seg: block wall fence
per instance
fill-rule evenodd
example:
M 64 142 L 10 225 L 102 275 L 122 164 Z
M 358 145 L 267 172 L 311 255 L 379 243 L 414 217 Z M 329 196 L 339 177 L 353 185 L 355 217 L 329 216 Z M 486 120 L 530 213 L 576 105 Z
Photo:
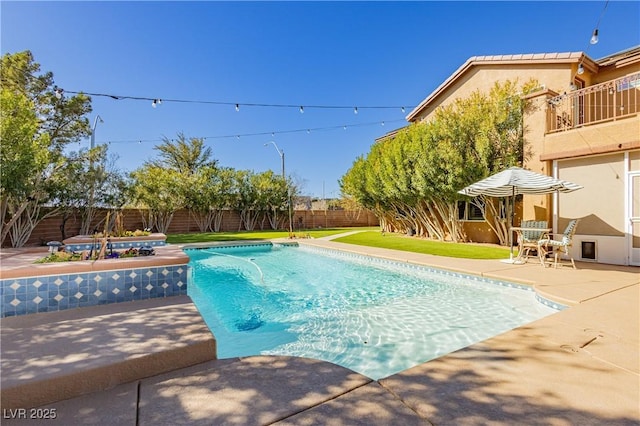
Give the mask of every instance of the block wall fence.
M 293 215 L 293 225 L 294 231 L 302 229 L 341 227 L 375 226 L 379 224 L 378 218 L 370 211 L 362 211 L 358 216 L 357 212 L 342 210 L 296 210 Z M 44 245 L 50 241 L 62 241 L 62 234 L 61 230 L 62 216 L 54 216 L 44 220 L 37 225 L 25 246 L 37 246 Z M 198 226 L 187 210 L 179 210 L 175 214 L 167 232 L 168 234 L 179 233 L 192 233 L 199 232 Z M 144 229 L 141 211 L 137 209 L 125 209 L 123 213 L 124 229 L 129 230 Z M 239 213 L 234 211 L 225 211 L 220 231 L 238 231 L 240 227 L 240 220 Z M 79 213 L 66 221 L 65 226 L 65 234 L 66 238 L 78 235 L 81 223 Z M 100 219 L 104 218 L 104 212 L 99 212 L 96 216 Z M 263 225 L 265 230 L 270 229 L 266 219 Z M 7 237 L 4 246 L 9 247 L 11 243 Z M 98 226 L 97 220 L 94 226 L 101 230 L 104 226 Z M 255 229 L 260 230 L 260 221 Z M 284 226 L 288 228 L 288 221 Z

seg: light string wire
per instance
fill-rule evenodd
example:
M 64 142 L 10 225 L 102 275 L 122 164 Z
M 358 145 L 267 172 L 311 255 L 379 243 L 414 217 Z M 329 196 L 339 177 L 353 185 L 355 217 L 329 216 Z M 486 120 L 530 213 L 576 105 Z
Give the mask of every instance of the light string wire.
M 340 129 L 347 130 L 350 128 L 378 125 L 384 126 L 387 123 L 393 123 L 402 122 L 406 123 L 406 119 L 397 119 L 395 120 L 370 122 L 364 123 L 354 123 L 350 124 L 321 127 L 275 131 L 235 134 L 231 134 L 210 136 L 196 137 L 194 138 L 204 140 L 229 139 L 233 138 L 238 139 L 246 137 L 266 136 L 269 135 L 273 137 L 284 134 L 301 133 L 305 132 L 307 133 L 323 131 L 331 131 Z M 167 138 L 162 138 L 160 139 L 140 139 L 118 140 L 109 140 L 99 142 L 102 144 L 135 143 L 143 143 L 162 142 L 166 140 L 172 141 L 175 139 Z
M 346 105 L 330 105 L 296 104 L 256 103 L 248 102 L 235 102 L 206 100 L 184 99 L 177 99 L 157 97 L 154 98 L 142 96 L 120 95 L 79 91 L 65 90 L 59 87 L 55 87 L 60 93 L 79 94 L 95 97 L 104 97 L 116 100 L 126 100 L 149 101 L 153 104 L 172 103 L 207 104 L 212 105 L 235 106 L 237 111 L 241 107 L 261 107 L 284 108 L 292 108 L 299 109 L 301 113 L 306 109 L 352 109 L 356 115 L 360 109 L 399 109 L 404 112 L 406 108 L 411 109 L 415 107 L 410 105 L 394 106 L 388 106 L 372 105 L 368 106 L 354 105 L 350 106 Z
M 239 106 L 267 107 L 286 108 L 299 108 L 300 112 L 304 112 L 304 108 L 329 109 L 353 109 L 354 114 L 357 115 L 359 109 L 400 109 L 404 113 L 406 108 L 414 109 L 414 106 L 360 106 L 332 105 L 304 105 L 282 104 L 254 103 L 241 103 L 217 101 L 188 100 L 184 99 L 167 99 L 133 96 L 126 96 L 101 93 L 66 91 L 58 86 L 54 86 L 54 92 L 58 98 L 62 98 L 65 93 L 74 94 L 81 94 L 90 96 L 107 97 L 116 100 L 123 100 L 125 99 L 143 101 L 151 101 L 154 108 L 164 102 L 205 104 L 224 105 L 235 105 L 236 110 L 239 111 Z M 310 128 L 239 134 L 222 135 L 201 137 L 202 140 L 213 139 L 222 139 L 246 137 L 296 133 L 306 132 L 329 131 L 333 130 L 376 125 L 380 125 L 384 126 L 387 123 L 406 122 L 405 118 L 364 123 L 357 123 Z M 122 143 L 162 142 L 166 139 L 132 139 L 130 140 L 123 140 L 99 142 L 103 144 Z M 18 72 L 26 79 L 31 80 L 37 80 L 38 77 L 24 71 L 13 64 L 8 64 L 8 67 Z
M 407 108 L 412 109 L 416 107 L 412 105 L 398 105 L 394 106 L 384 105 L 341 105 L 303 104 L 289 104 L 267 103 L 243 102 L 217 101 L 209 100 L 181 99 L 126 95 L 120 95 L 82 91 L 66 90 L 59 86 L 55 85 L 53 89 L 57 97 L 60 98 L 65 94 L 84 95 L 95 97 L 103 97 L 115 100 L 123 100 L 150 101 L 154 107 L 168 102 L 175 103 L 205 104 L 212 105 L 234 106 L 238 111 L 240 106 L 257 107 L 288 108 L 295 108 L 300 110 L 300 112 L 304 112 L 305 108 L 318 109 L 351 109 L 357 116 L 359 109 L 399 109 L 404 113 Z M 37 80 L 38 77 L 26 72 L 13 64 L 7 64 L 7 67 L 19 72 L 26 79 Z

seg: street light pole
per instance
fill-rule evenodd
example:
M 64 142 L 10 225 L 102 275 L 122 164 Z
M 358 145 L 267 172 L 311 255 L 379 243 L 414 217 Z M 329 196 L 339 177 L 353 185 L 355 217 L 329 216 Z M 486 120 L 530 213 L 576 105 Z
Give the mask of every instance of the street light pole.
M 97 124 L 97 123 L 99 119 L 100 123 L 104 123 L 104 122 L 100 116 L 98 114 L 95 118 L 94 123 L 92 128 L 91 137 L 91 143 L 90 147 L 92 150 L 95 146 L 95 131 Z
M 93 206 L 94 206 L 95 188 L 95 175 L 93 174 L 94 166 L 93 153 L 89 152 L 89 174 L 91 181 L 91 186 L 89 195 L 88 206 L 87 204 L 86 222 L 84 226 L 83 233 L 88 233 L 91 223 L 93 216 L 94 211 Z M 95 131 L 99 119 L 100 123 L 105 123 L 101 118 L 98 114 L 94 120 L 94 121 L 91 133 L 90 146 L 92 151 L 95 147 Z
M 284 151 L 279 149 L 277 145 L 274 141 L 270 141 L 269 143 L 265 143 L 264 146 L 268 146 L 269 144 L 273 144 L 273 145 L 281 159 L 282 177 L 285 184 L 287 188 L 287 202 L 288 206 L 289 226 L 289 238 L 291 238 L 293 234 L 292 219 L 292 211 L 291 192 L 290 188 L 286 180 L 285 167 L 285 155 Z

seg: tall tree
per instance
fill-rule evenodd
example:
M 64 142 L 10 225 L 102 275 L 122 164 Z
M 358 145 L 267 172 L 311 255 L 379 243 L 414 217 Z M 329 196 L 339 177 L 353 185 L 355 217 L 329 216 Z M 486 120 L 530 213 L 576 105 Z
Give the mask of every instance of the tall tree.
M 192 175 L 204 167 L 215 167 L 218 161 L 212 159 L 212 148 L 204 146 L 204 139 L 200 138 L 195 138 L 187 139 L 183 133 L 178 133 L 175 141 L 164 137 L 162 143 L 153 148 L 158 151 L 159 158 L 151 162 L 154 166 L 169 168 L 174 170 L 184 175 Z
M 461 241 L 466 238 L 458 216 L 457 206 L 462 197 L 456 192 L 467 185 L 507 166 L 521 164 L 525 153 L 524 129 L 522 125 L 522 115 L 527 107 L 522 95 L 538 85 L 532 79 L 518 90 L 516 82 L 497 83 L 488 93 L 474 92 L 469 97 L 455 100 L 451 105 L 439 108 L 430 122 L 413 124 L 400 131 L 393 137 L 374 144 L 366 156 L 358 158 L 340 182 L 343 195 L 354 199 L 364 207 L 373 210 L 380 220 L 383 230 L 414 231 L 423 236 L 443 240 Z M 492 200 L 477 200 L 487 212 L 486 218 L 502 242 L 504 226 Z
M 0 185 L 0 244 L 10 235 L 14 247 L 22 246 L 38 223 L 46 217 L 57 213 L 57 209 L 50 209 L 45 213 L 42 206 L 55 198 L 60 188 L 57 174 L 68 164 L 64 150 L 67 145 L 89 135 L 90 129 L 86 114 L 91 112 L 90 98 L 82 94 L 71 97 L 57 97 L 54 89 L 52 72 L 40 74 L 40 67 L 29 50 L 19 53 L 3 55 L 0 70 L 0 85 L 2 93 L 2 112 L 0 125 L 2 133 L 1 158 L 3 163 Z
M 198 226 L 200 232 L 219 232 L 225 210 L 231 207 L 235 188 L 235 171 L 230 168 L 207 167 L 202 168 L 191 177 L 190 182 L 186 189 L 186 206 Z
M 182 133 L 178 133 L 176 141 L 164 137 L 161 144 L 154 147 L 158 154 L 158 158 L 147 162 L 143 166 L 132 173 L 133 185 L 133 193 L 137 202 L 140 205 L 149 209 L 148 227 L 156 229 L 160 232 L 166 233 L 176 211 L 185 207 L 197 208 L 199 216 L 207 208 L 203 206 L 204 201 L 202 193 L 198 194 L 196 190 L 207 191 L 207 183 L 214 173 L 217 162 L 211 158 L 212 154 L 210 147 L 204 147 L 204 140 L 197 138 L 187 139 Z M 209 220 L 206 218 L 198 217 L 203 220 Z

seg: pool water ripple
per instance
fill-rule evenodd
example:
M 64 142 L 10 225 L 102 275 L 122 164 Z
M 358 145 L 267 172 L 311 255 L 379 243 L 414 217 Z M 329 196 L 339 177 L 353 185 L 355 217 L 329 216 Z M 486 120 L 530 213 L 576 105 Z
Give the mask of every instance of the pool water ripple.
M 534 292 L 435 272 L 425 268 L 408 268 L 402 264 L 375 261 L 306 247 L 274 249 L 266 245 L 247 248 L 189 250 L 191 273 L 189 293 L 218 341 L 218 357 L 223 358 L 261 354 L 304 356 L 334 362 L 376 379 L 382 378 L 551 314 L 558 311 L 536 301 Z M 216 255 L 216 250 L 228 256 Z

